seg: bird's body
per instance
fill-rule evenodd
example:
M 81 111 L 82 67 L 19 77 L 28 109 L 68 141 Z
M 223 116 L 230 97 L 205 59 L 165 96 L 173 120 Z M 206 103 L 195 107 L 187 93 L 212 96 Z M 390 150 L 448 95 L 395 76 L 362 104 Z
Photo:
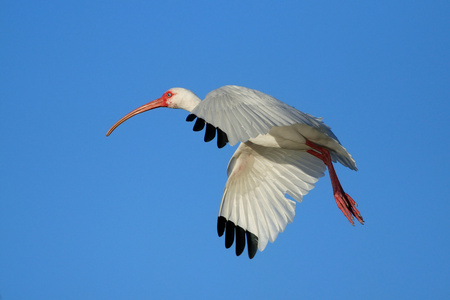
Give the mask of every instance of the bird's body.
M 216 138 L 219 149 L 227 144 L 234 145 L 241 142 L 229 163 L 227 171 L 228 178 L 219 211 L 218 228 L 219 237 L 225 233 L 225 244 L 228 249 L 236 239 L 236 254 L 241 255 L 247 241 L 249 257 L 254 257 L 257 248 L 262 252 L 269 241 L 273 242 L 288 223 L 292 222 L 295 214 L 295 202 L 286 198 L 285 193 L 300 202 L 328 167 L 335 197 L 337 204 L 352 224 L 354 217 L 363 224 L 363 221 L 352 198 L 346 194 L 341 187 L 333 168 L 332 161 L 337 161 L 353 170 L 357 170 L 355 162 L 352 157 L 340 143 L 329 127 L 319 119 L 298 110 L 262 92 L 238 86 L 225 86 L 209 93 L 202 102 L 192 91 L 181 88 L 172 88 L 161 97 L 131 112 L 121 119 L 108 131 L 107 136 L 120 124 L 134 115 L 158 107 L 180 108 L 191 112 L 186 121 L 195 121 L 194 131 L 199 131 L 205 128 L 205 141 L 209 142 Z

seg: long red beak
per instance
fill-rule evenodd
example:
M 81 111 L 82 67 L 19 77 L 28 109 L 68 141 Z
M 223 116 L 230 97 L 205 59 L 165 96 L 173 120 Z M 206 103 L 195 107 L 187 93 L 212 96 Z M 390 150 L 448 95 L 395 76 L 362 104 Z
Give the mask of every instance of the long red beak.
M 121 124 L 130 118 L 136 115 L 155 108 L 162 107 L 167 107 L 167 103 L 163 97 L 158 99 L 157 99 L 139 107 L 136 109 L 132 111 L 123 117 L 110 128 L 107 133 L 106 136 L 108 136 Z

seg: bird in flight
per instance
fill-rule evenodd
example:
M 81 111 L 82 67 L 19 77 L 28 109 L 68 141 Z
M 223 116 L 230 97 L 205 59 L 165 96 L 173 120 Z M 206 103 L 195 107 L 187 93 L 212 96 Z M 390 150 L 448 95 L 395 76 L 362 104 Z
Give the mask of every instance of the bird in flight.
M 241 255 L 247 245 L 249 259 L 253 258 L 258 250 L 263 251 L 269 241 L 274 242 L 279 232 L 283 232 L 287 224 L 293 222 L 296 202 L 286 198 L 286 194 L 299 202 L 312 188 L 328 167 L 335 200 L 339 208 L 353 226 L 355 219 L 363 224 L 363 219 L 356 207 L 355 201 L 343 190 L 333 166 L 333 162 L 338 162 L 353 170 L 357 170 L 356 163 L 331 130 L 321 119 L 300 111 L 260 91 L 238 86 L 228 85 L 212 91 L 201 101 L 192 91 L 182 88 L 173 88 L 165 92 L 161 97 L 130 112 L 113 125 L 106 134 L 108 136 L 123 122 L 136 115 L 159 107 L 178 108 L 188 111 L 187 121 L 191 122 L 195 120 L 193 131 L 205 130 L 204 141 L 208 142 L 216 138 L 218 149 L 228 144 L 233 146 L 240 142 L 239 146 L 229 162 L 227 170 L 228 178 L 220 206 L 217 226 L 218 236 L 225 235 L 225 247 L 229 248 L 236 242 L 236 255 Z

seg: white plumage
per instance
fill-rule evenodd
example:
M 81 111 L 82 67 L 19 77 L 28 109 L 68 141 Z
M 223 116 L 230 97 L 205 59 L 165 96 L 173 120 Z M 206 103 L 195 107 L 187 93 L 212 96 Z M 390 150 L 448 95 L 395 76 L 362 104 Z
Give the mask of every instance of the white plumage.
M 201 118 L 226 132 L 231 146 L 235 145 L 238 142 L 244 142 L 259 135 L 267 134 L 271 128 L 275 127 L 292 125 L 297 124 L 305 124 L 317 129 L 326 135 L 337 140 L 336 136 L 331 132 L 330 128 L 318 119 L 308 114 L 301 112 L 290 106 L 270 96 L 259 91 L 237 86 L 225 86 L 208 93 L 204 100 L 193 109 L 191 113 Z
M 323 176 L 326 169 L 325 165 L 322 161 L 306 152 L 293 150 L 264 147 L 247 142 L 240 145 L 230 161 L 227 171 L 229 178 L 226 184 L 220 208 L 219 215 L 254 234 L 258 237 L 258 250 L 263 251 L 268 241 L 274 242 L 279 232 L 283 232 L 287 224 L 293 221 L 295 213 L 295 202 L 286 198 L 286 193 L 299 202 L 313 187 L 318 178 Z
M 120 120 L 108 131 L 107 136 L 119 125 L 136 114 L 159 107 L 180 108 L 192 113 L 187 117 L 188 122 L 197 119 L 194 126 L 195 131 L 201 130 L 206 126 L 205 141 L 209 141 L 217 137 L 219 149 L 227 143 L 233 145 L 242 142 L 231 159 L 227 168 L 228 178 L 219 211 L 218 228 L 219 237 L 225 233 L 225 244 L 228 249 L 236 238 L 236 254 L 240 256 L 245 246 L 246 236 L 250 259 L 254 256 L 257 248 L 262 252 L 269 241 L 274 242 L 279 232 L 283 231 L 288 223 L 292 222 L 295 214 L 295 202 L 286 198 L 286 193 L 299 202 L 312 188 L 328 167 L 336 202 L 344 214 L 352 224 L 354 217 L 363 224 L 363 219 L 356 208 L 356 204 L 350 196 L 343 191 L 333 167 L 332 161 L 337 161 L 353 170 L 357 170 L 354 160 L 330 129 L 321 119 L 302 112 L 262 92 L 238 86 L 224 86 L 209 93 L 202 102 L 192 91 L 181 88 L 171 88 L 160 98 L 135 109 Z
M 262 135 L 270 133 L 283 141 L 288 140 L 281 136 L 286 136 L 289 131 L 296 131 L 310 140 L 334 150 L 331 154 L 334 161 L 338 160 L 341 164 L 357 171 L 355 162 L 349 153 L 341 145 L 338 139 L 327 125 L 323 123 L 321 119 L 300 111 L 270 96 L 259 91 L 237 86 L 225 86 L 210 92 L 192 111 L 192 114 L 219 128 L 227 134 L 231 147 L 239 142 L 244 142 Z M 293 137 L 298 150 L 302 143 L 301 137 Z M 281 130 L 277 130 L 278 127 L 285 127 Z

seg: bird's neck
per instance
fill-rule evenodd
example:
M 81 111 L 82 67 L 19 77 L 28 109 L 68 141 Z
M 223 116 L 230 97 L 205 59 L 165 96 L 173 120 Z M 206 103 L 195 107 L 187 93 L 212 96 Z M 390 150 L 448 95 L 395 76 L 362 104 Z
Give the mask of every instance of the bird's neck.
M 192 112 L 197 105 L 201 102 L 201 99 L 199 98 L 194 94 L 192 94 L 192 96 L 186 99 L 186 98 L 180 103 L 179 108 L 183 109 L 189 112 Z
M 183 109 L 189 112 L 193 112 L 192 111 L 201 101 L 201 99 L 195 95 L 192 91 L 181 88 L 172 88 L 174 89 L 170 89 L 176 93 L 179 93 L 181 97 L 177 99 L 177 101 L 172 103 L 171 104 L 169 99 L 169 107 Z

